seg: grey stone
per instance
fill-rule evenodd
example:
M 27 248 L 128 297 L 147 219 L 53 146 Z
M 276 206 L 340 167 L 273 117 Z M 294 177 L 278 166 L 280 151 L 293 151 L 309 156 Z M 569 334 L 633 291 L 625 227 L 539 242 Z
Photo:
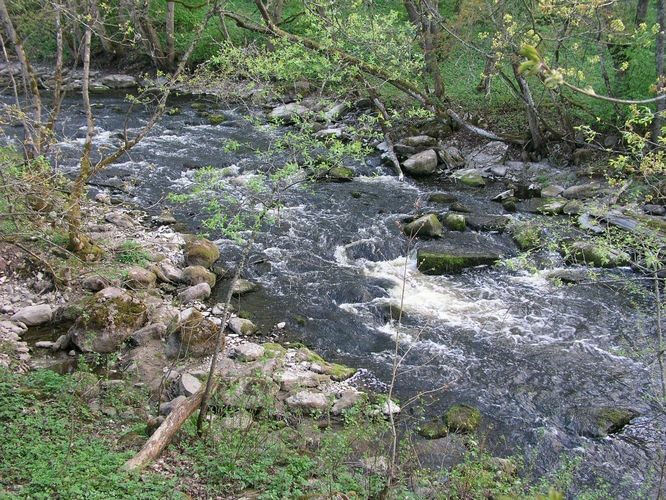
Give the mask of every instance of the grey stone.
M 346 410 L 352 407 L 359 401 L 363 398 L 364 394 L 365 393 L 351 389 L 345 391 L 341 393 L 339 398 L 334 403 L 331 411 L 333 415 L 340 415 Z
M 508 144 L 498 141 L 493 141 L 474 149 L 468 156 L 468 164 L 472 167 L 483 169 L 495 165 L 503 163 L 505 157 L 508 150 Z
M 37 326 L 51 321 L 53 316 L 53 310 L 49 304 L 42 304 L 40 305 L 36 305 L 25 307 L 21 309 L 13 315 L 11 316 L 10 320 L 16 322 L 20 322 L 28 326 Z
M 255 361 L 259 359 L 264 355 L 265 351 L 264 347 L 258 344 L 254 343 L 246 342 L 238 345 L 233 348 L 231 352 L 231 357 L 239 360 L 245 362 Z
M 186 401 L 187 397 L 183 395 L 180 395 L 168 402 L 160 404 L 159 410 L 159 414 L 165 416 L 169 415 L 182 401 Z
M 137 344 L 142 345 L 146 344 L 151 340 L 160 340 L 165 336 L 166 332 L 166 326 L 161 323 L 154 323 L 146 326 L 137 331 L 132 334 L 132 338 Z
M 232 292 L 234 296 L 240 296 L 254 291 L 258 289 L 258 285 L 248 280 L 244 279 L 237 279 L 233 286 L 233 292 Z
M 296 409 L 321 411 L 325 411 L 329 406 L 328 398 L 323 393 L 311 391 L 301 391 L 287 398 L 286 402 L 289 407 Z
M 582 199 L 591 198 L 599 194 L 600 190 L 600 186 L 594 182 L 589 184 L 577 185 L 567 188 L 561 193 L 564 198 L 571 199 Z
M 381 407 L 382 414 L 386 416 L 395 415 L 400 414 L 401 410 L 400 406 L 392 400 L 386 400 Z
M 437 143 L 437 139 L 427 135 L 420 135 L 403 138 L 400 142 L 408 146 L 415 147 L 434 147 Z
M 464 170 L 459 170 L 454 173 L 453 177 L 463 184 L 472 187 L 481 187 L 485 186 L 486 182 L 482 175 L 482 171 L 478 169 L 462 169 Z
M 647 214 L 649 215 L 660 216 L 666 215 L 666 207 L 665 207 L 661 205 L 651 204 L 647 204 L 643 206 L 643 211 Z
M 113 74 L 104 76 L 101 80 L 101 84 L 113 89 L 122 89 L 129 88 L 137 86 L 137 81 L 135 77 L 130 75 L 122 74 Z
M 197 285 L 201 283 L 208 283 L 212 289 L 216 283 L 216 275 L 202 266 L 196 265 L 186 267 L 182 272 L 182 278 L 183 282 L 189 285 Z
M 192 302 L 196 300 L 201 300 L 207 298 L 211 295 L 211 286 L 207 283 L 201 283 L 189 287 L 184 290 L 178 294 L 178 300 L 184 304 Z
M 344 103 L 337 103 L 324 113 L 324 116 L 327 121 L 334 121 L 338 120 L 341 116 L 347 109 L 347 105 Z
M 288 368 L 275 374 L 273 378 L 280 386 L 281 390 L 288 392 L 301 388 L 309 387 L 310 388 L 317 387 L 324 377 L 321 376 L 309 370 L 299 370 L 292 368 Z
M 470 214 L 465 216 L 466 223 L 471 229 L 479 231 L 496 231 L 500 232 L 504 230 L 510 221 L 509 217 L 498 215 L 488 215 Z
M 110 223 L 118 227 L 122 228 L 129 229 L 133 228 L 135 224 L 131 217 L 126 214 L 122 212 L 112 212 L 105 215 L 105 220 Z
M 128 273 L 126 282 L 128 287 L 134 289 L 142 289 L 151 288 L 155 286 L 157 278 L 154 273 L 145 269 L 138 267 L 133 267 Z
M 465 158 L 458 148 L 449 146 L 443 148 L 439 150 L 439 156 L 442 162 L 451 170 L 463 167 L 466 162 Z
M 541 189 L 541 196 L 545 198 L 549 198 L 559 196 L 564 190 L 563 186 L 558 185 L 554 184 L 553 185 L 549 185 Z
M 418 176 L 421 175 L 431 175 L 437 170 L 438 160 L 437 153 L 432 149 L 430 149 L 416 154 L 404 161 L 402 165 L 404 170 L 409 174 Z
M 51 341 L 39 341 L 35 343 L 35 347 L 38 348 L 48 349 L 52 349 L 55 344 L 55 342 Z
M 194 394 L 199 391 L 202 387 L 201 381 L 194 376 L 189 373 L 182 373 L 179 383 L 179 388 L 182 395 L 188 397 Z
M 109 281 L 105 278 L 98 276 L 90 276 L 83 280 L 81 285 L 83 289 L 93 292 L 97 292 L 109 286 Z
M 235 333 L 239 335 L 252 335 L 257 332 L 258 328 L 250 320 L 237 317 L 235 317 L 230 319 L 228 323 L 228 327 Z
M 159 280 L 163 282 L 175 283 L 179 283 L 183 282 L 183 271 L 182 271 L 167 260 L 163 260 L 158 263 L 153 267 L 153 271 L 156 275 Z
M 297 103 L 291 103 L 278 106 L 271 111 L 268 117 L 273 120 L 280 120 L 286 124 L 290 124 L 306 116 L 311 113 L 310 109 Z

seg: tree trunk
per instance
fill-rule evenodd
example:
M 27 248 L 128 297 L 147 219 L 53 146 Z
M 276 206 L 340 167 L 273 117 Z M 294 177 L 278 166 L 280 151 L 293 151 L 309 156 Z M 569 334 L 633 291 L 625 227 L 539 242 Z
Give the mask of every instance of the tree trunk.
M 83 45 L 83 70 L 82 93 L 84 109 L 86 114 L 86 137 L 80 162 L 80 169 L 69 197 L 67 215 L 69 247 L 72 252 L 87 254 L 90 246 L 90 240 L 81 232 L 81 203 L 86 185 L 92 173 L 91 154 L 94 135 L 94 121 L 89 93 L 90 73 L 90 57 L 92 33 L 91 22 L 86 27 Z
M 635 24 L 638 28 L 638 26 L 646 21 L 649 2 L 649 0 L 638 0 L 636 10 L 635 20 Z
M 666 26 L 666 0 L 657 0 L 657 21 L 659 29 L 656 38 L 656 44 L 655 48 L 656 58 L 657 90 L 658 95 L 666 94 L 666 71 L 665 64 Z M 666 111 L 666 99 L 659 99 L 656 104 L 656 112 L 652 126 L 652 139 L 656 144 L 659 138 L 662 134 L 661 130 L 664 122 L 664 114 Z
M 433 80 L 434 90 L 434 95 L 438 98 L 444 97 L 444 87 L 439 66 L 439 44 L 441 33 L 439 25 L 434 18 L 434 15 L 439 12 L 439 0 L 422 0 L 418 7 L 413 0 L 404 0 L 403 4 L 408 14 L 410 21 L 419 29 L 422 47 L 424 55 L 426 71 Z
M 545 142 L 539 126 L 539 122 L 537 110 L 527 80 L 518 72 L 519 66 L 516 64 L 512 64 L 515 78 L 519 85 L 524 102 L 526 107 L 528 123 L 533 150 L 539 153 L 543 152 L 545 147 Z
M 40 147 L 42 143 L 41 132 L 41 98 L 37 81 L 24 49 L 22 42 L 15 31 L 13 23 L 9 14 L 4 0 L 0 0 L 0 23 L 2 23 L 4 30 L 8 39 L 13 46 L 20 66 L 24 93 L 32 109 L 32 117 L 33 123 L 23 128 L 26 132 L 25 143 L 26 153 L 29 158 L 38 157 L 41 153 Z
M 167 0 L 166 32 L 167 56 L 167 63 L 171 71 L 174 68 L 175 60 L 175 1 L 171 0 Z
M 285 0 L 271 0 L 267 3 L 267 7 L 271 15 L 273 22 L 277 25 L 281 24 L 284 7 Z
M 91 14 L 94 19 L 94 26 L 96 34 L 100 41 L 105 54 L 110 57 L 115 55 L 115 50 L 114 45 L 109 37 L 104 23 L 104 19 L 101 14 L 97 0 L 92 0 L 90 4 L 91 10 Z

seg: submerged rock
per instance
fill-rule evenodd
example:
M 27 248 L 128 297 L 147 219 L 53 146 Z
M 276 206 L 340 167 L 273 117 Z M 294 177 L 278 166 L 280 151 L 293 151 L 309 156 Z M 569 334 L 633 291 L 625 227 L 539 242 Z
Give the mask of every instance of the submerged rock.
M 464 231 L 467 226 L 467 222 L 465 216 L 459 213 L 447 213 L 444 220 L 445 225 L 450 229 L 454 231 Z
M 237 279 L 233 286 L 233 292 L 232 292 L 234 296 L 240 296 L 254 291 L 258 289 L 258 285 L 248 280 L 244 279 Z
M 474 187 L 482 187 L 486 185 L 486 182 L 482 175 L 481 170 L 477 169 L 463 169 L 455 172 L 453 176 L 456 179 L 461 183 L 467 186 Z

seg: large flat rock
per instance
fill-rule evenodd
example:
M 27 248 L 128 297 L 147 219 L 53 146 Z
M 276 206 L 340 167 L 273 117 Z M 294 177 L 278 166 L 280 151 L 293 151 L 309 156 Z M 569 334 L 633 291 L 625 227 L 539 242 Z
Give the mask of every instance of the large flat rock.
M 507 257 L 515 253 L 515 246 L 506 239 L 471 233 L 452 233 L 445 234 L 442 240 L 421 246 L 417 251 L 417 264 L 420 271 L 425 274 L 438 275 L 462 272 L 466 268 L 484 265 L 492 265 L 502 258 Z

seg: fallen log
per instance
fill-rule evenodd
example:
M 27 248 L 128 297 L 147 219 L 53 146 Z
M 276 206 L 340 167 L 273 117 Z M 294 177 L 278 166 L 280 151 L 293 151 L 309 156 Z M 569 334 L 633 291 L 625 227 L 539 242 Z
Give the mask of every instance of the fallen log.
M 159 457 L 162 452 L 170 442 L 184 423 L 200 406 L 204 393 L 204 387 L 183 401 L 171 411 L 164 421 L 146 442 L 140 451 L 123 465 L 123 469 L 127 471 L 139 471 Z M 212 392 L 217 388 L 217 383 L 213 383 Z

